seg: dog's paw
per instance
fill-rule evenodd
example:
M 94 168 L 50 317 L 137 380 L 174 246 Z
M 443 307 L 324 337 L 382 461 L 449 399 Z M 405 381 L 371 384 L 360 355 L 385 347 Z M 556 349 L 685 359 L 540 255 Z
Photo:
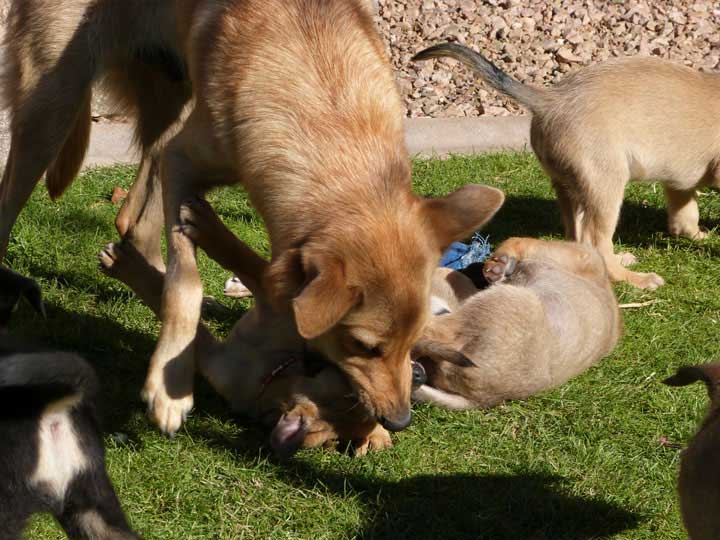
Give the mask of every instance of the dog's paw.
M 517 261 L 514 257 L 502 254 L 504 255 L 493 255 L 484 263 L 483 274 L 486 280 L 491 283 L 501 282 L 502 281 L 513 273 L 517 265 Z
M 169 397 L 163 384 L 158 384 L 149 377 L 141 394 L 142 399 L 147 403 L 148 408 L 147 412 L 149 417 L 159 428 L 164 433 L 170 436 L 174 436 L 186 419 L 193 407 L 193 395 L 191 394 L 181 398 L 176 399 Z
M 98 255 L 100 270 L 105 274 L 114 278 L 120 278 L 132 267 L 134 258 L 140 255 L 130 244 L 120 241 L 121 242 L 109 243 Z
M 234 298 L 247 298 L 253 296 L 252 292 L 247 288 L 237 276 L 232 276 L 234 277 L 230 278 L 225 282 L 224 291 L 223 291 L 226 296 Z
M 693 235 L 692 240 L 698 241 L 699 240 L 703 240 L 707 238 L 710 234 L 710 230 L 706 228 L 701 226 L 697 232 Z
M 219 219 L 211 205 L 205 200 L 199 197 L 195 197 L 185 201 L 180 208 L 180 232 L 197 244 L 202 246 L 205 243 L 212 240 L 213 231 Z
M 368 452 L 381 450 L 391 448 L 393 444 L 390 434 L 387 430 L 378 424 L 364 439 L 355 442 L 353 454 L 354 457 L 361 457 L 367 455 Z
M 629 252 L 622 252 L 615 255 L 620 264 L 624 267 L 628 267 L 637 264 L 638 260 L 635 255 Z
M 657 274 L 653 273 L 633 273 L 628 277 L 628 281 L 635 286 L 641 289 L 654 290 L 665 284 L 665 282 L 663 278 Z

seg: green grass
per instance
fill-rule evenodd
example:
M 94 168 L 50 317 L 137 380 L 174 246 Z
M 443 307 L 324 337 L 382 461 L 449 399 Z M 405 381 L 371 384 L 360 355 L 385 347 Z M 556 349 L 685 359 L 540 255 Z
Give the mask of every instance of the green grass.
M 702 386 L 674 390 L 659 384 L 677 365 L 714 360 L 717 349 L 717 326 L 720 319 L 720 239 L 714 235 L 702 244 L 667 238 L 662 190 L 656 185 L 634 185 L 629 189 L 616 242 L 640 257 L 639 269 L 658 271 L 668 284 L 652 294 L 621 286 L 616 289 L 621 302 L 657 300 L 652 306 L 625 312 L 626 333 L 615 353 L 590 371 L 553 392 L 486 411 L 452 413 L 427 406 L 417 407 L 413 427 L 397 436 L 394 449 L 357 460 L 342 454 L 322 450 L 302 452 L 288 463 L 278 463 L 267 450 L 266 434 L 247 422 L 230 416 L 222 402 L 202 382 L 198 385 L 195 413 L 172 441 L 163 437 L 146 421 L 138 394 L 158 330 L 157 320 L 123 286 L 99 273 L 95 253 L 116 235 L 112 223 L 117 209 L 107 200 L 114 184 L 128 186 L 134 172 L 130 167 L 88 171 L 57 204 L 49 201 L 43 188 L 36 191 L 16 226 L 8 257 L 10 266 L 41 281 L 49 312 L 46 322 L 21 307 L 11 330 L 38 344 L 79 351 L 96 366 L 104 384 L 106 432 L 128 434 L 130 443 L 121 446 L 108 434 L 108 468 L 130 520 L 146 539 L 306 539 L 381 538 L 438 539 L 470 538 L 538 540 L 609 538 L 659 540 L 684 538 L 677 507 L 675 481 L 680 450 L 660 445 L 659 437 L 682 443 L 692 434 L 706 404 Z M 505 206 L 486 230 L 495 245 L 510 235 L 561 237 L 560 219 L 549 183 L 530 154 L 502 155 L 416 162 L 414 169 L 416 189 L 424 195 L 439 195 L 468 182 L 483 182 L 502 188 L 508 195 Z M 240 190 L 217 191 L 211 199 L 226 222 L 250 244 L 267 254 L 268 243 L 259 220 Z M 201 268 L 208 292 L 219 298 L 226 273 L 201 256 Z M 54 539 L 64 537 L 48 517 L 35 519 L 27 538 Z M 712 228 L 720 219 L 720 196 L 710 193 L 701 198 L 703 221 Z M 218 332 L 225 332 L 246 306 L 223 299 L 232 315 L 212 324 Z

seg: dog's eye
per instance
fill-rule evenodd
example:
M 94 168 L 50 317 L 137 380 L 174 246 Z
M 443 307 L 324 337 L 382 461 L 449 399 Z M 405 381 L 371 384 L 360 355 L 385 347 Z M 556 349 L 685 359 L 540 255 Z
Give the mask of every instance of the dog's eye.
M 357 350 L 361 354 L 364 356 L 374 357 L 378 357 L 382 356 L 382 351 L 380 346 L 369 346 L 360 340 L 353 338 L 352 341 L 353 349 Z

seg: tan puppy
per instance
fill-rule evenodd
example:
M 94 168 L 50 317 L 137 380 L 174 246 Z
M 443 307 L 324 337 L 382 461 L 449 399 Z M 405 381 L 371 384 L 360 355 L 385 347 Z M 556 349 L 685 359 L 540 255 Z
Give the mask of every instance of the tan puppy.
M 568 239 L 585 242 L 598 248 L 614 281 L 627 281 L 638 287 L 654 289 L 664 283 L 659 275 L 631 272 L 623 267 L 635 261 L 631 254 L 613 254 L 612 238 L 618 221 L 626 184 L 630 181 L 663 181 L 668 204 L 668 226 L 671 234 L 694 239 L 704 238 L 707 233 L 700 229 L 696 189 L 705 186 L 720 186 L 720 100 L 720 75 L 703 73 L 656 58 L 628 58 L 616 59 L 578 71 L 551 88 L 534 88 L 514 80 L 478 53 L 456 44 L 442 44 L 427 49 L 415 56 L 416 60 L 450 56 L 468 65 L 491 86 L 517 100 L 532 112 L 531 143 L 557 194 Z
M 389 435 L 359 403 L 344 375 L 335 367 L 324 362 L 313 362 L 303 340 L 298 334 L 291 316 L 274 314 L 262 285 L 262 276 L 268 264 L 234 236 L 220 221 L 210 206 L 204 201 L 197 199 L 183 207 L 183 232 L 208 251 L 208 255 L 229 270 L 238 274 L 252 291 L 255 298 L 255 307 L 242 317 L 224 342 L 217 341 L 203 325 L 199 326 L 195 348 L 199 369 L 212 385 L 230 404 L 233 411 L 253 418 L 273 428 L 271 441 L 275 451 L 286 458 L 301 447 L 312 448 L 337 440 L 353 444 L 356 455 L 392 445 Z M 107 245 L 100 258 L 103 271 L 127 284 L 155 313 L 159 314 L 164 274 L 151 266 L 128 242 Z
M 699 430 L 682 453 L 679 480 L 679 491 L 683 520 L 691 540 L 715 540 L 720 538 L 720 465 L 720 362 L 680 368 L 676 374 L 662 382 L 672 386 L 684 386 L 696 381 L 702 381 L 706 384 L 711 403 L 708 413 Z
M 426 369 L 428 383 L 413 392 L 413 398 L 453 409 L 489 408 L 511 399 L 522 399 L 542 391 L 556 387 L 584 371 L 613 350 L 621 334 L 622 319 L 602 258 L 594 249 L 586 245 L 566 242 L 549 242 L 526 238 L 512 238 L 501 244 L 485 265 L 484 272 L 488 281 L 496 283 L 486 289 L 467 297 L 469 283 L 461 284 L 463 276 L 445 269 L 438 270 L 437 278 L 447 280 L 449 296 L 444 299 L 449 306 L 455 301 L 452 296 L 460 297 L 459 307 L 440 312 L 428 324 L 421 339 L 414 348 L 413 355 Z M 436 286 L 432 291 L 441 293 L 442 289 Z
M 504 199 L 501 191 L 481 186 L 467 186 L 445 198 L 426 202 L 411 193 L 409 159 L 404 145 L 403 110 L 392 74 L 366 3 L 355 0 L 232 0 L 183 2 L 178 16 L 194 94 L 194 107 L 181 131 L 167 146 L 161 171 L 169 258 L 161 309 L 163 325 L 143 393 L 158 424 L 166 433 L 175 431 L 192 405 L 193 347 L 203 295 L 192 242 L 179 231 L 181 202 L 216 185 L 242 183 L 267 226 L 272 245 L 272 260 L 266 278 L 274 309 L 293 313 L 300 335 L 345 372 L 363 404 L 386 429 L 398 431 L 410 424 L 410 349 L 425 324 L 431 275 L 443 249 L 453 240 L 468 235 L 491 217 Z

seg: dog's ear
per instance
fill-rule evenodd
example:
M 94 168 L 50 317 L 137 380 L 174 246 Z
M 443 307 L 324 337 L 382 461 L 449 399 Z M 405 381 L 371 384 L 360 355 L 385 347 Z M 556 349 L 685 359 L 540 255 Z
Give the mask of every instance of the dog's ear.
M 713 363 L 703 364 L 692 366 L 685 366 L 678 369 L 676 374 L 662 381 L 666 385 L 678 387 L 687 385 L 697 381 L 703 381 L 707 388 L 709 396 L 713 401 L 718 397 L 718 387 L 720 384 L 720 361 Z
M 348 286 L 346 281 L 344 264 L 339 258 L 322 254 L 313 254 L 302 248 L 288 249 L 272 262 L 266 276 L 266 289 L 270 291 L 273 304 L 277 306 L 282 298 L 290 299 L 299 333 L 304 339 L 312 339 L 321 335 L 337 323 L 360 299 L 360 292 L 357 288 Z
M 426 357 L 434 360 L 445 361 L 461 367 L 477 367 L 473 361 L 461 352 L 446 344 L 426 339 L 421 339 L 413 346 L 411 354 L 412 358 L 417 358 Z
M 0 326 L 5 326 L 9 321 L 12 312 L 21 297 L 25 297 L 31 306 L 45 318 L 46 313 L 40 288 L 33 280 L 22 276 L 4 267 L 0 267 Z
M 468 237 L 491 219 L 502 205 L 504 201 L 504 192 L 488 186 L 473 184 L 469 184 L 442 198 L 429 199 L 425 201 L 424 211 L 436 238 L 439 249 L 443 252 L 453 242 Z
M 338 258 L 326 256 L 309 256 L 303 262 L 304 272 L 306 281 L 300 293 L 291 301 L 298 330 L 301 336 L 306 339 L 312 339 L 323 334 L 337 323 L 360 299 L 360 290 L 347 284 L 344 265 Z

